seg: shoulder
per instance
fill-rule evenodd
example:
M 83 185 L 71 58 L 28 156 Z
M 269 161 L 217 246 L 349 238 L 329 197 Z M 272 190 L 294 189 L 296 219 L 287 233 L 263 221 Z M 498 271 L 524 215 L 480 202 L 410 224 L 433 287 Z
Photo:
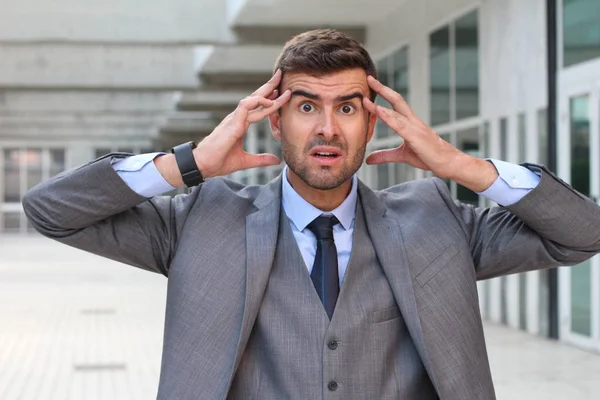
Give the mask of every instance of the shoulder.
M 407 210 L 414 206 L 419 208 L 444 206 L 453 201 L 449 190 L 444 181 L 436 177 L 405 182 L 394 185 L 382 190 L 373 192 L 389 209 L 400 209 Z
M 429 195 L 445 196 L 449 191 L 447 186 L 444 181 L 437 177 L 421 179 L 400 183 L 375 192 L 381 199 L 391 199 L 407 197 L 422 197 Z
M 263 185 L 246 185 L 230 179 L 221 177 L 207 179 L 200 188 L 204 196 L 221 196 L 232 197 L 242 199 L 246 199 L 250 201 L 254 201 L 263 187 Z
M 208 201 L 212 203 L 219 203 L 223 205 L 234 203 L 238 204 L 243 203 L 253 204 L 264 185 L 245 185 L 227 178 L 219 177 L 207 179 L 201 186 L 192 189 L 189 195 L 197 197 L 197 201 L 204 202 Z

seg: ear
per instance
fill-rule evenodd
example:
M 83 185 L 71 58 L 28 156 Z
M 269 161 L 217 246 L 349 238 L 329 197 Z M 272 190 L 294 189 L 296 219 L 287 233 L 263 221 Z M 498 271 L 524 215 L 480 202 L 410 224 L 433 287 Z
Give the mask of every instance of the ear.
M 373 136 L 376 123 L 378 118 L 376 114 L 373 114 L 369 113 L 368 121 L 367 142 L 369 142 Z
M 281 141 L 281 110 L 277 111 L 279 112 L 275 112 L 269 116 L 269 120 L 272 133 L 273 137 L 278 141 Z

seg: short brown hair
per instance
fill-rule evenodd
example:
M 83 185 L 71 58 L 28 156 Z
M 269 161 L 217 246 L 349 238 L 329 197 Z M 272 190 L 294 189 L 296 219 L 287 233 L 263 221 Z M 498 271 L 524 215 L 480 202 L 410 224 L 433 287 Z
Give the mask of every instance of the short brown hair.
M 298 72 L 318 76 L 349 69 L 360 68 L 365 70 L 366 74 L 377 78 L 377 73 L 374 63 L 364 46 L 356 40 L 344 33 L 333 29 L 319 29 L 305 32 L 294 37 L 286 43 L 275 63 L 274 72 L 281 68 L 283 73 L 290 72 Z M 371 89 L 371 100 L 375 99 L 375 93 Z

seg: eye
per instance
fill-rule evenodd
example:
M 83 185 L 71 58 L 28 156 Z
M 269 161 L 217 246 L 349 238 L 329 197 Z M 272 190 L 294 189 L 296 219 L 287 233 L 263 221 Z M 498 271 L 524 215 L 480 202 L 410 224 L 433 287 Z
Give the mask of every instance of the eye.
M 355 106 L 351 104 L 346 104 L 340 107 L 340 111 L 344 114 L 349 115 L 353 114 L 356 110 Z
M 301 112 L 306 113 L 310 113 L 314 111 L 315 109 L 315 108 L 312 104 L 304 102 L 305 103 L 301 103 L 299 108 Z

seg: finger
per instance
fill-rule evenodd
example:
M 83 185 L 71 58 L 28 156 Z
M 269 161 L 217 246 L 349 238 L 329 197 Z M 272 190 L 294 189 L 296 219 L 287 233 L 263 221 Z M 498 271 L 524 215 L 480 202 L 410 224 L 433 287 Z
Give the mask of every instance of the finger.
M 246 169 L 260 167 L 265 167 L 274 165 L 278 165 L 281 163 L 280 159 L 276 156 L 272 154 L 265 153 L 261 154 L 255 154 L 245 153 L 243 160 L 243 169 Z
M 271 95 L 273 91 L 277 88 L 281 80 L 282 74 L 281 70 L 279 68 L 267 83 L 263 85 L 252 94 L 254 96 L 267 97 Z
M 372 76 L 368 76 L 367 81 L 369 85 L 374 91 L 380 95 L 391 104 L 394 110 L 398 112 L 407 117 L 411 117 L 414 115 L 411 109 L 408 104 L 402 96 L 398 93 L 392 89 L 384 85 Z
M 239 102 L 238 109 L 245 110 L 247 113 L 256 109 L 260 106 L 266 108 L 271 107 L 274 103 L 274 101 L 263 97 L 257 96 L 251 96 L 244 99 Z
M 272 106 L 259 109 L 255 110 L 249 113 L 246 120 L 250 123 L 258 122 L 277 111 L 291 99 L 291 90 L 286 90 L 281 96 L 274 100 Z
M 373 153 L 369 154 L 365 161 L 367 164 L 372 165 L 388 163 L 395 162 L 401 162 L 401 157 L 400 153 L 399 148 L 394 149 L 390 149 L 374 151 Z
M 367 110 L 369 113 L 377 115 L 376 104 L 367 97 L 363 97 L 363 105 Z
M 410 129 L 406 129 L 407 125 L 411 122 L 406 117 L 401 114 L 382 106 L 375 104 L 368 99 L 363 98 L 363 102 L 368 110 L 373 113 L 402 138 L 407 139 L 411 134 Z

